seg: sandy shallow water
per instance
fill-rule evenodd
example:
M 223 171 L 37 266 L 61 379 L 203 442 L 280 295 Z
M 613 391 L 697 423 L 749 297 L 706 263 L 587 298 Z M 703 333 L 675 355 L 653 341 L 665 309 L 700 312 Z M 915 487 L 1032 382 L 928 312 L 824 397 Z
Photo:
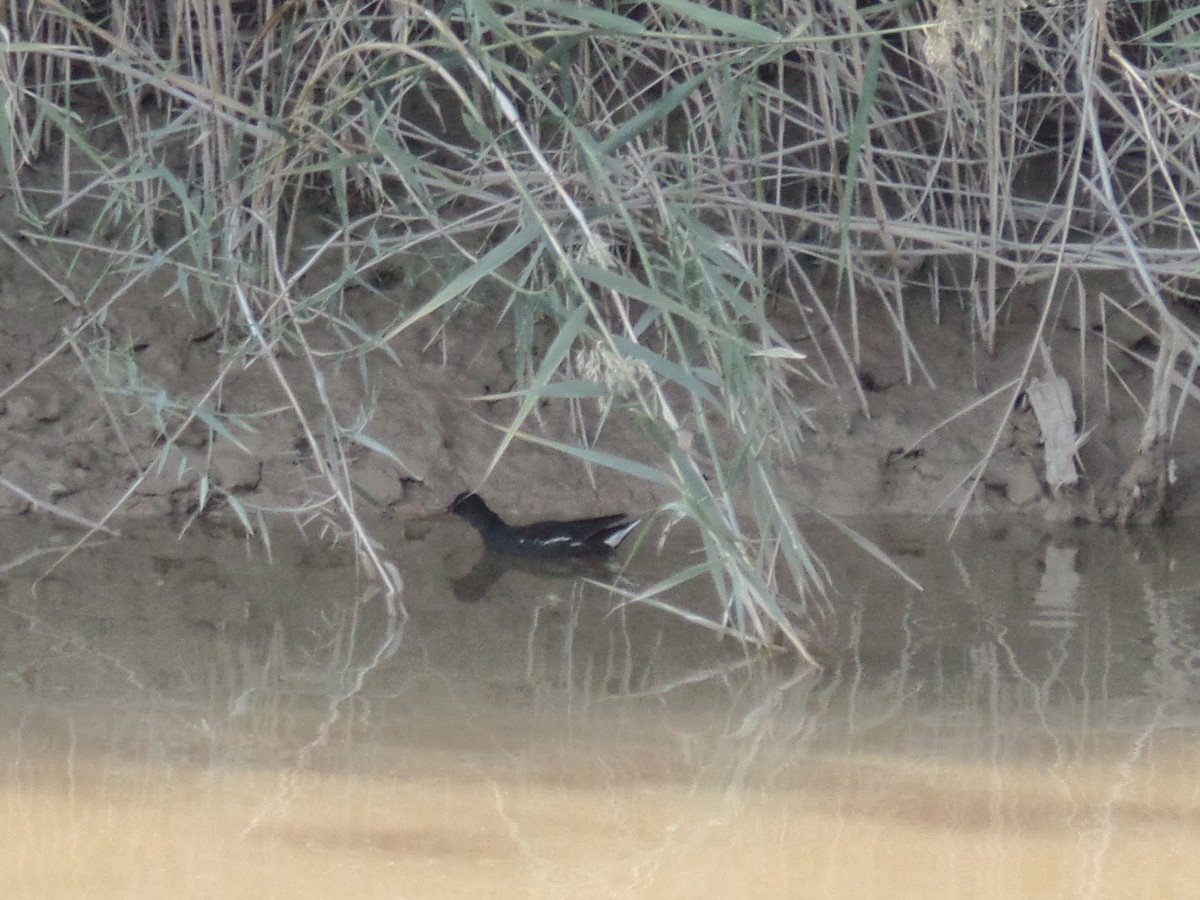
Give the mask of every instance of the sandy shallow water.
M 1082 528 L 1048 531 L 1017 523 L 967 529 L 948 542 L 941 524 L 900 519 L 861 523 L 925 588 L 919 593 L 826 534 L 815 536 L 840 587 L 828 669 L 801 677 L 786 659 L 751 654 L 654 609 L 617 606 L 597 587 L 512 570 L 471 603 L 456 601 L 450 582 L 475 549 L 456 522 L 436 523 L 425 538 L 400 547 L 409 574 L 405 620 L 389 620 L 358 580 L 349 554 L 276 537 L 273 566 L 232 536 L 137 534 L 80 552 L 31 586 L 67 535 L 22 521 L 5 523 L 0 591 L 0 697 L 5 765 L 0 783 L 0 865 L 8 896 L 33 898 L 288 897 L 931 897 L 1189 896 L 1199 875 L 1200 795 L 1193 776 L 1200 768 L 1200 568 L 1183 529 L 1134 534 Z M 622 577 L 634 583 L 680 563 L 669 556 L 635 561 Z

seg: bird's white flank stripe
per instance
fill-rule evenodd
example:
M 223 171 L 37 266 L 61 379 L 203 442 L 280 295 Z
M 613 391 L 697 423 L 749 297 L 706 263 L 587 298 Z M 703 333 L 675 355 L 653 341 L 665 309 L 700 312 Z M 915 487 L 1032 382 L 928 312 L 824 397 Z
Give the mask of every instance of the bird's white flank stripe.
M 611 548 L 617 547 L 626 536 L 642 521 L 638 519 L 630 522 L 620 529 L 614 532 L 604 539 L 604 543 Z

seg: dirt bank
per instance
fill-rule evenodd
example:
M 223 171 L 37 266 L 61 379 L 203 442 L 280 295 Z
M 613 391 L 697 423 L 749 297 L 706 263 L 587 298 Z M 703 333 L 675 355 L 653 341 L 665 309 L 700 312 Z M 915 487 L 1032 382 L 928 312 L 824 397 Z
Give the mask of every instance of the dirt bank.
M 808 357 L 809 370 L 791 376 L 794 394 L 811 412 L 799 458 L 778 458 L 783 485 L 799 510 L 811 506 L 835 514 L 952 512 L 973 487 L 967 513 L 1024 513 L 1052 519 L 1143 522 L 1196 514 L 1200 432 L 1190 409 L 1179 419 L 1172 447 L 1139 447 L 1159 346 L 1144 328 L 1118 327 L 1140 314 L 1135 291 L 1118 274 L 1084 285 L 1107 292 L 1085 297 L 1086 309 L 1114 309 L 1121 315 L 1080 321 L 1078 301 L 1051 301 L 1036 287 L 1023 288 L 1009 298 L 1004 328 L 991 354 L 973 334 L 967 303 L 953 296 L 934 303 L 916 287 L 905 309 L 904 342 L 882 301 L 859 300 L 859 347 L 852 344 L 847 305 L 823 298 L 842 317 L 835 324 L 853 361 L 841 354 L 827 324 L 783 298 L 773 307 L 774 326 Z M 116 507 L 124 517 L 184 517 L 217 488 L 235 496 L 248 511 L 308 508 L 324 491 L 300 424 L 288 411 L 275 374 L 262 361 L 234 372 L 215 323 L 183 302 L 170 283 L 147 280 L 124 286 L 85 259 L 60 272 L 47 248 L 14 241 L 0 259 L 0 365 L 6 377 L 0 408 L 0 512 L 21 513 L 40 505 L 98 522 Z M 427 320 L 395 337 L 386 349 L 323 368 L 320 381 L 343 419 L 308 423 L 320 435 L 360 433 L 351 473 L 361 511 L 408 518 L 439 511 L 463 487 L 478 488 L 517 402 L 494 397 L 517 386 L 511 321 L 481 292 L 448 322 Z M 517 440 L 481 487 L 500 508 L 567 515 L 602 509 L 646 509 L 669 498 L 647 485 L 599 468 L 589 471 L 550 449 Z M 1078 484 L 1050 486 L 1044 428 L 1025 393 L 1031 379 L 1065 378 L 1077 419 L 1067 425 L 1078 444 Z M 392 287 L 347 291 L 340 318 L 368 334 L 425 297 L 437 284 L 417 260 L 401 261 Z M 656 450 L 618 410 L 602 429 L 598 448 L 654 463 Z M 304 354 L 276 358 L 307 410 L 318 410 L 316 380 Z M 546 436 L 575 440 L 575 425 L 565 401 L 545 401 L 535 415 Z M 101 320 L 87 320 L 72 298 L 108 277 L 114 298 Z M 192 421 L 166 451 L 174 411 L 201 404 L 221 415 Z M 341 349 L 338 336 L 324 323 L 309 334 L 317 358 Z M 0 227 L 17 233 L 14 209 Z

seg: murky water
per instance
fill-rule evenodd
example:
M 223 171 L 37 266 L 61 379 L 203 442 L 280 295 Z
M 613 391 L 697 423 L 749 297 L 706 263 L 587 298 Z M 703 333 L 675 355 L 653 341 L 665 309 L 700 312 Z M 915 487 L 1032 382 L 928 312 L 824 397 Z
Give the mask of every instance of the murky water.
M 273 566 L 235 537 L 137 535 L 81 551 L 34 585 L 69 536 L 15 522 L 0 529 L 0 877 L 4 898 L 787 897 L 1194 897 L 1200 878 L 1200 562 L 1191 528 L 1142 533 L 1001 526 L 967 528 L 948 543 L 942 524 L 887 522 L 864 526 L 926 589 L 916 592 L 846 545 L 822 538 L 823 555 L 839 586 L 837 627 L 824 635 L 837 663 L 801 680 L 787 661 L 749 657 L 706 632 L 648 608 L 618 607 L 599 589 L 521 571 L 473 571 L 465 531 L 448 521 L 402 545 L 408 620 L 389 623 L 343 551 L 304 547 L 276 529 Z

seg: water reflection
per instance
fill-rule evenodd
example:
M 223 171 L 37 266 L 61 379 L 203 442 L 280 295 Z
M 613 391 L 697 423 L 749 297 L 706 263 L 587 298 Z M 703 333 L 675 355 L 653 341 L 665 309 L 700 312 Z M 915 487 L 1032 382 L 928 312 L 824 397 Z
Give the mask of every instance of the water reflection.
M 137 536 L 83 551 L 36 584 L 58 539 L 51 531 L 9 526 L 0 543 L 0 712 L 3 716 L 0 859 L 8 897 L 634 896 L 930 897 L 1191 896 L 1200 868 L 1192 850 L 1199 832 L 1200 563 L 1187 530 L 1139 533 L 994 525 L 965 530 L 948 543 L 942 526 L 889 520 L 861 525 L 925 587 L 918 592 L 827 535 L 814 536 L 841 592 L 828 670 L 801 678 L 788 658 L 753 653 L 651 609 L 619 604 L 590 582 L 520 567 L 476 573 L 478 560 L 438 530 L 401 548 L 407 618 L 388 619 L 344 551 L 275 540 L 273 568 L 237 538 Z M 680 560 L 644 560 L 609 577 L 650 584 Z M 701 608 L 711 600 L 694 588 L 680 599 Z
M 623 564 L 614 559 L 589 557 L 558 559 L 545 559 L 505 556 L 482 551 L 469 570 L 463 575 L 451 576 L 449 582 L 453 598 L 464 603 L 475 603 L 496 595 L 499 580 L 508 572 L 535 576 L 535 583 L 540 586 L 555 581 L 567 581 L 592 580 L 614 585 L 622 582 Z

